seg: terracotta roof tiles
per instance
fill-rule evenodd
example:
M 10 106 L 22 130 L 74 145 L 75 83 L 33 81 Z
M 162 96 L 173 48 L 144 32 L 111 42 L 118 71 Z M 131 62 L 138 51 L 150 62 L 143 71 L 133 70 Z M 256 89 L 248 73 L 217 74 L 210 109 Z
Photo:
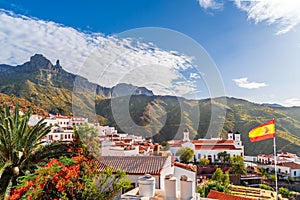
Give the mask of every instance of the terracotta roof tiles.
M 168 160 L 168 157 L 154 156 L 103 156 L 101 160 L 97 162 L 97 166 L 100 171 L 104 170 L 105 166 L 109 166 L 113 168 L 114 171 L 121 170 L 126 171 L 127 174 L 150 174 L 155 175 L 160 174 L 160 170 L 161 171 Z
M 210 190 L 210 191 L 207 197 L 208 198 L 216 199 L 221 200 L 253 200 L 253 198 L 249 198 L 238 196 L 237 196 L 230 194 L 225 193 L 216 191 L 214 190 Z
M 278 164 L 280 166 L 288 167 L 292 169 L 300 169 L 300 164 L 299 164 L 292 162 L 287 162 Z

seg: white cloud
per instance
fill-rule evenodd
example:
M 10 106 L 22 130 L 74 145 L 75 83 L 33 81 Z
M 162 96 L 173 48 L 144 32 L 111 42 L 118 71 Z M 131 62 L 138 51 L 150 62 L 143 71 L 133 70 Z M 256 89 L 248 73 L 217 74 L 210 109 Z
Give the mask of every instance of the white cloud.
M 173 83 L 186 79 L 181 72 L 192 67 L 192 58 L 174 51 L 166 51 L 161 49 L 150 43 L 142 43 L 129 38 L 123 39 L 113 36 L 105 36 L 99 33 L 93 33 L 89 34 L 81 32 L 75 29 L 52 22 L 37 19 L 15 14 L 4 10 L 0 10 L 0 45 L 2 50 L 0 52 L 0 63 L 14 65 L 21 64 L 29 60 L 30 57 L 36 53 L 40 53 L 54 62 L 58 58 L 62 66 L 67 70 L 74 73 L 78 73 L 103 86 L 111 87 L 121 82 L 129 83 L 140 86 L 146 86 L 157 94 L 166 94 L 179 95 L 194 91 L 194 89 L 189 81 L 184 81 L 179 85 Z
M 300 106 L 300 99 L 296 98 L 290 98 L 292 99 L 288 99 L 284 101 L 284 105 L 289 107 L 292 106 Z
M 288 32 L 296 27 L 300 22 L 300 0 L 259 0 L 255 1 L 251 0 L 234 0 L 238 8 L 243 10 L 248 13 L 248 19 L 253 20 L 257 23 L 262 22 L 266 22 L 271 25 L 271 24 L 275 24 L 278 26 L 278 30 L 276 34 L 280 35 Z
M 222 2 L 218 2 L 214 0 L 198 0 L 199 3 L 201 7 L 203 7 L 205 9 L 213 9 L 215 10 L 223 8 L 223 4 Z
M 190 73 L 189 77 L 192 79 L 200 79 L 201 78 L 200 73 Z
M 263 87 L 268 86 L 267 84 L 262 82 L 263 83 L 254 82 L 250 82 L 249 83 L 248 78 L 240 78 L 238 79 L 233 79 L 233 80 L 236 84 L 238 86 L 242 88 L 253 89 L 255 89 Z

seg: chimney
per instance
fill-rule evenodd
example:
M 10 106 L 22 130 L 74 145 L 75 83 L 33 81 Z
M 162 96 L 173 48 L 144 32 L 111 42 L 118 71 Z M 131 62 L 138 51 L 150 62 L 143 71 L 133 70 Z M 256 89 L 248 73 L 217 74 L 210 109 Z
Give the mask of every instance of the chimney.
M 187 177 L 188 176 L 182 175 L 180 181 L 180 199 L 183 200 L 191 200 L 193 197 L 193 183 L 192 179 Z
M 155 178 L 150 175 L 151 174 L 147 174 L 144 176 L 142 176 L 138 178 L 139 190 L 139 195 L 143 197 L 154 197 L 155 191 Z
M 173 200 L 177 199 L 177 178 L 175 177 L 171 174 L 170 174 L 166 176 L 164 180 L 165 187 L 166 199 L 167 200 Z

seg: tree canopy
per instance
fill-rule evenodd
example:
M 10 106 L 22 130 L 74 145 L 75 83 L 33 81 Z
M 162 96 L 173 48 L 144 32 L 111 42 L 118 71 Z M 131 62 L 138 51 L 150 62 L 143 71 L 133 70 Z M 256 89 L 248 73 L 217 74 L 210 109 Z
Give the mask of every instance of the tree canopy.
M 230 170 L 230 173 L 233 174 L 237 174 L 242 175 L 247 174 L 247 171 L 245 167 L 243 157 L 239 155 L 238 155 L 231 157 L 231 160 L 232 166 Z
M 192 159 L 194 155 L 194 151 L 191 148 L 187 147 L 181 147 L 181 149 L 180 147 L 176 153 L 176 156 L 179 156 L 180 161 L 183 162 L 190 162 Z

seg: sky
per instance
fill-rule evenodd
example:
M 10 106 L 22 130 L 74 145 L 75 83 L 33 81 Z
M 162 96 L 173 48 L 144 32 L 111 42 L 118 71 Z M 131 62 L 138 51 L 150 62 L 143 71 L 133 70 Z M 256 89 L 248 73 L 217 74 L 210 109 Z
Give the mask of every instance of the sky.
M 22 64 L 36 53 L 42 54 L 53 62 L 59 59 L 62 66 L 66 70 L 86 77 L 92 81 L 108 87 L 124 82 L 149 88 L 156 94 L 163 95 L 176 95 L 188 98 L 204 98 L 224 95 L 244 99 L 258 103 L 276 103 L 286 106 L 300 106 L 300 37 L 300 0 L 284 0 L 245 1 L 239 0 L 226 1 L 206 0 L 173 0 L 155 1 L 139 0 L 119 1 L 115 0 L 60 1 L 42 1 L 0 0 L 0 63 L 14 65 Z

